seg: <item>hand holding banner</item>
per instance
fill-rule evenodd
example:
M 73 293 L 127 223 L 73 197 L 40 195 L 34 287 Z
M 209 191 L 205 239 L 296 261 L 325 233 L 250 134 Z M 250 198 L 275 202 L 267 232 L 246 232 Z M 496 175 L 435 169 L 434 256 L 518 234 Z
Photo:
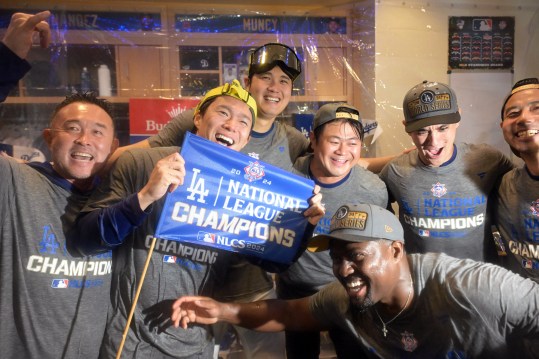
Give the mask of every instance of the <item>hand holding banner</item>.
M 290 173 L 192 134 L 187 134 L 182 147 L 181 154 L 185 161 L 185 184 L 167 196 L 155 235 L 157 237 L 172 240 L 189 242 L 258 257 L 278 263 L 290 263 L 300 246 L 307 223 L 303 213 L 309 206 L 307 201 L 313 194 L 314 182 Z

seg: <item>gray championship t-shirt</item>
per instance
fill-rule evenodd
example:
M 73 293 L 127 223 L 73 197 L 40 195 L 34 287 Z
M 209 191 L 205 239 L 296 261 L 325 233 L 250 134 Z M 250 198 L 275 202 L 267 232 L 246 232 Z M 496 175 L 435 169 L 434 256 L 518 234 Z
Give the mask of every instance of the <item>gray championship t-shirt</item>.
M 361 313 L 351 308 L 347 293 L 339 282 L 332 283 L 310 298 L 310 308 L 316 318 L 327 327 L 338 326 L 355 336 L 369 357 L 376 358 L 522 358 L 526 357 L 521 346 L 507 343 L 518 343 L 520 336 L 530 338 L 539 336 L 539 285 L 496 265 L 453 258 L 443 254 L 408 254 L 414 286 L 414 295 L 411 306 L 394 320 L 386 325 L 388 332 L 387 337 L 383 336 L 381 323 L 373 308 Z
M 326 211 L 324 216 L 315 228 L 314 235 L 329 233 L 331 218 L 338 208 L 345 203 L 367 203 L 385 207 L 388 200 L 388 194 L 384 182 L 380 180 L 378 176 L 358 165 L 351 170 L 349 175 L 337 183 L 329 185 L 316 182 L 320 187 Z M 279 297 L 288 299 L 305 297 L 313 294 L 335 279 L 332 270 L 332 262 L 328 251 L 314 253 L 306 250 L 292 266 L 278 276 L 278 289 Z M 296 163 L 296 169 L 305 176 L 309 177 L 309 166 L 312 160 L 312 154 L 299 159 Z
M 221 284 L 228 265 L 229 255 L 225 252 L 173 240 L 157 239 L 127 338 L 123 350 L 123 356 L 130 358 L 182 358 L 197 355 L 205 356 L 213 352 L 212 336 L 206 325 L 190 325 L 188 329 L 174 328 L 170 323 L 171 305 L 177 298 L 187 295 L 198 295 L 213 296 L 215 286 Z M 126 323 L 154 233 L 163 208 L 165 197 L 151 205 L 151 212 L 141 225 L 125 238 L 124 243 L 115 249 L 114 253 L 111 297 L 112 303 L 107 326 L 107 334 L 104 339 L 102 355 L 108 358 L 116 355 Z M 154 167 L 160 159 L 180 150 L 177 146 L 160 148 L 130 150 L 122 154 L 111 171 L 109 178 L 96 189 L 83 212 L 107 207 L 141 190 L 147 182 Z
M 517 168 L 504 175 L 498 188 L 494 211 L 496 224 L 501 235 L 502 247 L 498 248 L 500 253 L 505 253 L 500 257 L 503 266 L 539 283 L 539 178 L 531 176 L 525 168 Z
M 404 228 L 405 246 L 408 253 L 442 252 L 458 258 L 469 258 L 481 261 L 491 260 L 495 254 L 490 225 L 490 218 L 487 214 L 487 199 L 495 188 L 495 184 L 502 175 L 514 167 L 511 161 L 500 152 L 487 145 L 481 144 L 477 145 L 459 144 L 456 148 L 456 156 L 451 162 L 439 167 L 427 167 L 419 160 L 417 150 L 400 156 L 386 165 L 380 174 L 380 178 L 386 183 L 391 200 L 395 200 L 399 206 L 399 219 Z
M 65 233 L 74 222 L 77 214 L 87 200 L 87 196 L 72 188 L 70 183 L 56 174 L 47 163 L 42 166 L 47 169 L 43 173 L 25 164 L 20 164 L 13 160 L 0 157 L 0 211 L 1 215 L 0 286 L 0 308 L 1 312 L 0 337 L 0 358 L 76 358 L 85 359 L 98 357 L 99 349 L 104 334 L 110 290 L 112 256 L 110 252 L 95 256 L 80 258 L 71 256 L 67 249 Z

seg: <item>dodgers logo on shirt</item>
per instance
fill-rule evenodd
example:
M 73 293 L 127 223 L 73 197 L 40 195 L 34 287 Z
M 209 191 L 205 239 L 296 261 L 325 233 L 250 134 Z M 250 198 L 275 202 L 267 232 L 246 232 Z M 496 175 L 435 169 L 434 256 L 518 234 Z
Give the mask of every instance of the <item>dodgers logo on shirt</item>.
M 244 168 L 245 174 L 244 178 L 251 182 L 255 181 L 265 176 L 264 167 L 265 166 L 261 165 L 258 161 L 254 162 L 249 162 L 249 165 Z
M 412 352 L 417 348 L 417 341 L 414 337 L 413 333 L 410 333 L 406 331 L 403 333 L 401 333 L 401 341 L 403 345 L 403 348 L 405 351 Z
M 437 183 L 432 185 L 431 191 L 434 196 L 440 198 L 447 193 L 447 189 L 445 188 L 445 184 L 442 184 L 438 182 Z
M 530 207 L 530 209 L 533 215 L 539 217 L 539 199 L 534 201 L 533 201 Z
M 51 285 L 52 288 L 60 288 L 58 289 L 68 288 L 69 284 L 69 280 L 67 279 L 53 279 Z

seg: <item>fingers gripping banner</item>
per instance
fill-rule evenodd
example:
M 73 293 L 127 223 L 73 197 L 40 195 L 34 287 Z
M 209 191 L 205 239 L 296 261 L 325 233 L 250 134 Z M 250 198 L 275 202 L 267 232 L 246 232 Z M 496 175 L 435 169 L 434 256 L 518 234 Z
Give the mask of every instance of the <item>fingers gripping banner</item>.
M 192 243 L 258 257 L 278 263 L 289 263 L 294 257 L 300 245 L 308 221 L 302 214 L 309 206 L 307 200 L 311 197 L 314 186 L 313 181 L 290 173 L 192 134 L 187 134 L 181 149 L 181 154 L 185 161 L 186 174 L 183 185 L 167 195 L 155 237 Z

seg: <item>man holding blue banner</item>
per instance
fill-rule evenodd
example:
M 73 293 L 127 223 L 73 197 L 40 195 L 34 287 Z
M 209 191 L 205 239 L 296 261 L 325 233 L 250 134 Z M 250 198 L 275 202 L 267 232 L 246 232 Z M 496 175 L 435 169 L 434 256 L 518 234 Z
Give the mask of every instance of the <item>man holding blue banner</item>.
M 186 175 L 186 167 L 178 147 L 129 150 L 118 159 L 107 181 L 100 186 L 87 205 L 79 222 L 79 235 L 73 239 L 81 253 L 86 253 L 115 248 L 112 305 L 101 355 L 112 358 L 122 345 L 121 334 L 127 322 L 128 313 L 134 301 L 134 288 L 140 280 L 143 264 L 165 204 L 164 195 L 182 184 Z M 216 285 L 222 281 L 233 255 L 214 249 L 216 247 L 158 238 L 148 270 L 149 276 L 144 283 L 139 300 L 136 305 L 134 321 L 127 335 L 124 350 L 129 356 L 174 358 L 208 358 L 213 356 L 212 336 L 207 327 L 196 327 L 186 331 L 179 331 L 171 327 L 169 319 L 171 304 L 178 296 L 188 294 L 212 294 Z M 236 81 L 209 91 L 195 110 L 194 121 L 199 136 L 237 151 L 247 143 L 257 110 L 255 100 Z M 181 221 L 189 216 L 188 223 L 204 217 L 204 226 L 211 228 L 223 218 L 206 210 L 200 203 L 200 211 L 186 213 L 185 203 L 175 202 L 172 218 Z M 303 213 L 313 225 L 323 214 L 320 194 L 311 199 L 311 207 Z M 184 184 L 200 198 L 210 194 L 207 186 L 197 180 Z M 243 196 L 274 198 L 271 194 L 255 191 L 251 185 L 238 186 L 238 193 Z M 260 228 L 256 223 L 241 222 L 230 216 L 228 224 L 239 231 Z M 226 205 L 236 211 L 240 210 L 242 201 L 230 199 Z M 212 232 L 206 238 L 211 239 Z M 194 172 L 193 176 L 202 174 Z M 242 211 L 248 211 L 247 206 Z

